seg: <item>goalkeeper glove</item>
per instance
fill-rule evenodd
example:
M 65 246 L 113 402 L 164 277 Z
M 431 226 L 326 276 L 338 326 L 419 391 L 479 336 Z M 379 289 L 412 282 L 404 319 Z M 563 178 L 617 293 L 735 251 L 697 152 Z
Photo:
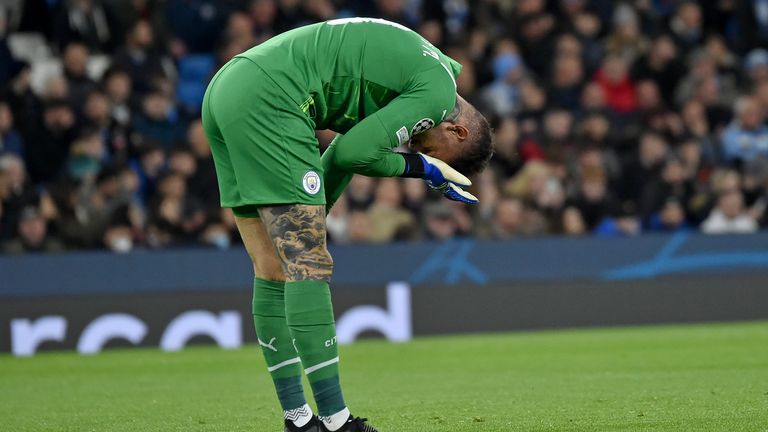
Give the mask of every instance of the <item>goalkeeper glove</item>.
M 472 184 L 468 178 L 441 160 L 421 153 L 414 154 L 402 154 L 406 161 L 406 171 L 403 176 L 412 177 L 422 177 L 431 188 L 439 191 L 447 198 L 454 201 L 458 201 L 471 204 L 477 203 L 478 199 L 473 195 L 461 188 Z

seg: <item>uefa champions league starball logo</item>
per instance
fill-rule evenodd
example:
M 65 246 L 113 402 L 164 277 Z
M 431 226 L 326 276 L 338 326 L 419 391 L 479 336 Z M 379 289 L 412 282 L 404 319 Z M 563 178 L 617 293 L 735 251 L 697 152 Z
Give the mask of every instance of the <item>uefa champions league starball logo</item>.
M 303 178 L 303 187 L 306 192 L 312 195 L 314 195 L 318 193 L 320 189 L 321 181 L 319 176 L 316 172 L 312 171 L 308 171 Z
M 414 124 L 411 130 L 411 136 L 416 135 L 434 127 L 435 123 L 432 119 L 428 118 L 423 118 Z

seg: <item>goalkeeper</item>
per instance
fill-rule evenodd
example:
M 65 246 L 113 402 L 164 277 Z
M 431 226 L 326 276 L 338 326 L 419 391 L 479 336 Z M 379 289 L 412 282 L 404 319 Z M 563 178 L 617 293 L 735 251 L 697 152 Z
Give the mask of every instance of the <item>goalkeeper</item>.
M 240 233 L 254 265 L 253 315 L 256 331 L 284 413 L 285 431 L 313 431 L 376 432 L 364 420 L 351 415 L 344 400 L 339 379 L 339 360 L 329 285 L 333 263 L 326 246 L 325 215 L 355 174 L 377 177 L 421 177 L 449 199 L 473 204 L 477 199 L 462 188 L 471 185 L 466 176 L 482 171 L 492 152 L 490 127 L 484 117 L 456 93 L 456 79 L 462 67 L 408 28 L 380 19 L 352 18 L 325 22 L 292 30 L 234 57 L 212 79 L 203 102 L 202 121 L 213 152 L 223 207 L 232 207 Z M 339 133 L 321 158 L 314 131 L 327 128 Z M 301 380 L 302 367 L 311 386 L 319 417 L 314 415 L 305 398 Z M 393 150 L 407 142 L 415 153 L 398 153 Z

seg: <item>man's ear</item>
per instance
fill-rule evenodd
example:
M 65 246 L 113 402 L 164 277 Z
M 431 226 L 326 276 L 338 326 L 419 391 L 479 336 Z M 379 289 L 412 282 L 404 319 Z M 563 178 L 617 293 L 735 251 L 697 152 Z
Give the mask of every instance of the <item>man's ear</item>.
M 467 127 L 461 124 L 452 124 L 450 128 L 451 132 L 455 133 L 459 139 L 459 140 L 463 141 L 463 140 L 467 139 L 468 135 L 469 135 L 469 131 Z

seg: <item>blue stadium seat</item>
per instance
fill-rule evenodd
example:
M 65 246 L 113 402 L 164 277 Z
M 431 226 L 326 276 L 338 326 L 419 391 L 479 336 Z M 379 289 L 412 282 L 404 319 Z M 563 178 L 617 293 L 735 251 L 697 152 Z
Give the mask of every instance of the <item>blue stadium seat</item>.
M 192 113 L 198 113 L 208 81 L 215 65 L 215 59 L 213 55 L 205 54 L 194 54 L 185 56 L 179 60 L 178 67 L 179 79 L 177 85 L 176 92 L 178 101 Z
M 176 90 L 176 95 L 178 102 L 182 104 L 190 113 L 199 113 L 201 105 L 207 85 L 205 81 L 179 81 Z
M 215 59 L 213 55 L 207 54 L 194 54 L 192 55 L 188 55 L 180 59 L 178 64 L 179 80 L 182 81 L 207 81 L 215 65 Z

